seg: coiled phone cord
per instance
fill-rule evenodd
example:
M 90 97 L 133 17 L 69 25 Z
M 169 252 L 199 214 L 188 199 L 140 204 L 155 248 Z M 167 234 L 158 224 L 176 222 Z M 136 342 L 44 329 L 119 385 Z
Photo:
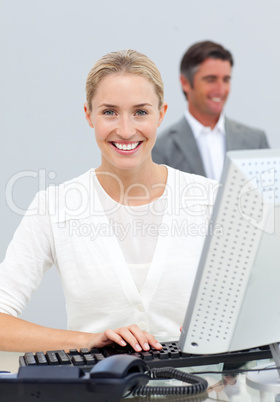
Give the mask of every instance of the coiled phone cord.
M 174 386 L 141 386 L 136 388 L 132 391 L 133 396 L 161 395 L 193 395 L 198 394 L 203 392 L 207 389 L 208 385 L 207 381 L 203 378 L 180 371 L 171 367 L 165 367 L 167 368 L 152 369 L 148 371 L 148 374 L 151 379 L 174 379 L 182 381 L 182 382 L 191 384 L 192 385 Z

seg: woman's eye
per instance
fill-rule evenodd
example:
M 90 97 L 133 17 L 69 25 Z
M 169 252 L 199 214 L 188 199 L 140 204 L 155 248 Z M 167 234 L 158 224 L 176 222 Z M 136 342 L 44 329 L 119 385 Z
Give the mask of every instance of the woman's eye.
M 136 115 L 145 115 L 148 113 L 144 110 L 138 110 L 136 113 Z
M 113 116 L 115 112 L 112 110 L 105 110 L 103 113 L 103 114 L 111 116 L 112 114 Z

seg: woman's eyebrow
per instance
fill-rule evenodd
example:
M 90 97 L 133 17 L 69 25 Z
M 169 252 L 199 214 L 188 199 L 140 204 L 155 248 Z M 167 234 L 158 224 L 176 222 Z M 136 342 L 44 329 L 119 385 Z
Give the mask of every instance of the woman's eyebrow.
M 116 108 L 119 106 L 117 105 L 110 104 L 104 103 L 98 106 L 99 108 L 103 107 L 112 108 Z M 144 103 L 137 104 L 132 106 L 136 108 L 139 107 L 151 106 L 153 105 L 147 102 Z
M 148 106 L 152 106 L 150 103 L 146 102 L 147 103 L 143 103 L 135 105 L 134 107 L 141 107 Z
M 102 104 L 97 107 L 104 107 L 113 108 L 118 107 L 116 105 L 103 103 L 104 104 Z

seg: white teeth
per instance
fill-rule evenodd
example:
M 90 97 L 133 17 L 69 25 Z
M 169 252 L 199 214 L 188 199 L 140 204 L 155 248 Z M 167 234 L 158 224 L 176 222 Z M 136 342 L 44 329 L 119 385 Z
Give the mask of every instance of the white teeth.
M 213 102 L 217 102 L 217 103 L 222 101 L 222 99 L 217 97 L 212 97 L 214 98 L 211 98 Z
M 139 144 L 140 142 L 131 143 L 127 144 L 115 143 L 113 141 L 114 146 L 121 150 L 129 150 L 127 151 L 135 149 Z

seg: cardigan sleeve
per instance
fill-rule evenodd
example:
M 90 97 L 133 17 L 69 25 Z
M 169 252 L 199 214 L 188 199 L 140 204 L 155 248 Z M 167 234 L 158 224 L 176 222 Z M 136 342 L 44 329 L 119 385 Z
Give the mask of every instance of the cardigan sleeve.
M 8 247 L 4 261 L 0 265 L 0 312 L 6 313 L 15 316 L 20 316 L 31 296 L 32 292 L 36 290 L 40 283 L 44 272 L 52 266 L 54 262 L 54 244 L 51 223 L 47 205 L 47 196 L 45 191 L 40 191 L 36 196 L 28 209 L 15 233 L 13 238 Z

